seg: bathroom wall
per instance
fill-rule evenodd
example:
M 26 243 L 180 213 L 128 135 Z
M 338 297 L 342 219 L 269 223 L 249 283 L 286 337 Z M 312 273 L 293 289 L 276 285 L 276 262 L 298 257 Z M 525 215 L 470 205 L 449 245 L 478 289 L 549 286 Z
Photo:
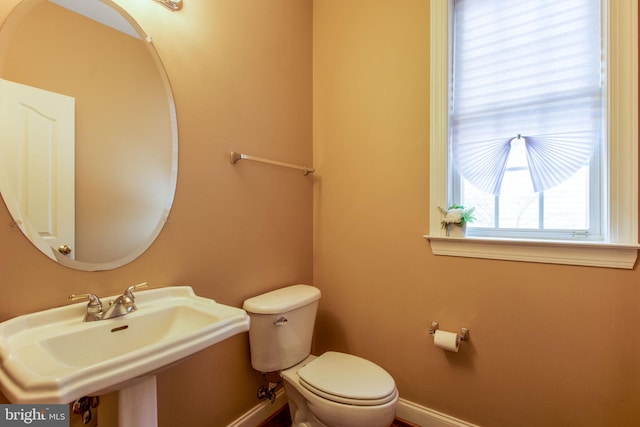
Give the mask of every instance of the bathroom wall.
M 59 266 L 41 254 L 13 226 L 4 204 L 0 204 L 0 320 L 37 310 L 68 304 L 68 294 L 90 292 L 103 296 L 121 293 L 127 286 L 147 280 L 151 286 L 191 285 L 198 294 L 238 307 L 246 298 L 286 284 L 312 281 L 312 178 L 297 171 L 249 162 L 228 163 L 228 151 L 234 150 L 287 162 L 312 164 L 311 0 L 271 0 L 267 3 L 248 0 L 186 0 L 182 11 L 174 13 L 152 1 L 117 0 L 153 38 L 173 86 L 179 125 L 179 172 L 177 193 L 169 222 L 149 251 L 126 267 L 104 272 L 78 272 Z M 241 334 L 217 345 L 158 375 L 159 425 L 221 426 L 230 422 L 257 404 L 256 392 L 262 378 L 250 368 L 247 334 Z M 1 23 L 18 0 L 0 1 Z
M 622 270 L 433 256 L 422 235 L 428 232 L 428 216 L 438 213 L 429 204 L 429 68 L 428 1 L 358 0 L 324 0 L 314 2 L 313 19 L 314 93 L 314 161 L 317 168 L 314 205 L 314 282 L 322 289 L 316 350 L 339 349 L 369 358 L 384 366 L 395 378 L 402 398 L 486 427 L 531 426 L 637 426 L 640 419 L 640 334 L 633 329 L 640 321 L 640 272 Z M 456 354 L 435 349 L 426 330 L 433 319 L 439 321 L 443 329 L 470 328 L 471 340 Z

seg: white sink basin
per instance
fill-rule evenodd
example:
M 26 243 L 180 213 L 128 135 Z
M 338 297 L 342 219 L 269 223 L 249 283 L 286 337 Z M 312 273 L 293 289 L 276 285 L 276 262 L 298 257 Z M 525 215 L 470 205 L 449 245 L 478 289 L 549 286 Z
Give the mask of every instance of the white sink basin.
M 196 296 L 190 286 L 164 288 L 135 292 L 137 311 L 117 318 L 83 323 L 87 303 L 79 303 L 13 318 L 0 324 L 0 390 L 12 403 L 67 403 L 84 396 L 119 389 L 137 378 L 145 376 L 236 334 L 249 330 L 249 317 L 243 309 L 219 304 L 213 300 Z M 114 298 L 102 298 L 103 304 Z

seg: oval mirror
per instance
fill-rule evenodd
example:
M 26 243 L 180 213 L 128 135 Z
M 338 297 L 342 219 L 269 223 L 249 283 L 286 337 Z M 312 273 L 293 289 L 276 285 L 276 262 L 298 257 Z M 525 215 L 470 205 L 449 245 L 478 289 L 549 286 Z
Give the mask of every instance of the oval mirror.
M 15 224 L 40 251 L 60 264 L 81 270 L 93 271 L 117 268 L 140 256 L 157 237 L 168 217 L 175 190 L 177 175 L 177 129 L 174 105 L 168 79 L 150 39 L 130 16 L 109 0 L 22 0 L 11 13 L 0 30 L 0 192 Z

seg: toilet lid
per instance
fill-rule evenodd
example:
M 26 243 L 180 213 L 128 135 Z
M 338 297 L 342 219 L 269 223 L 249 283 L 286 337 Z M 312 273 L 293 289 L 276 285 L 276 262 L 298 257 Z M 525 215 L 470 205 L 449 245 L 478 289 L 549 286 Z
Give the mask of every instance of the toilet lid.
M 343 403 L 366 406 L 383 404 L 392 400 L 397 394 L 394 380 L 385 370 L 372 362 L 356 356 L 337 352 L 326 352 L 303 367 L 298 372 L 301 384 L 310 391 L 327 399 Z

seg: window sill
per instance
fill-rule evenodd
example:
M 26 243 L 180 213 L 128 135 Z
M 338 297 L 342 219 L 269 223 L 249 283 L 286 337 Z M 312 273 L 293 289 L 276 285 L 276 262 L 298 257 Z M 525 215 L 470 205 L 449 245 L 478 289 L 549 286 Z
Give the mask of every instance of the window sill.
M 627 269 L 633 269 L 640 246 L 636 244 L 618 244 L 594 242 L 556 241 L 546 241 L 515 239 L 498 239 L 471 237 L 460 238 L 427 235 L 423 237 L 430 242 L 433 255 L 477 258 L 571 265 Z

